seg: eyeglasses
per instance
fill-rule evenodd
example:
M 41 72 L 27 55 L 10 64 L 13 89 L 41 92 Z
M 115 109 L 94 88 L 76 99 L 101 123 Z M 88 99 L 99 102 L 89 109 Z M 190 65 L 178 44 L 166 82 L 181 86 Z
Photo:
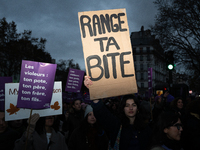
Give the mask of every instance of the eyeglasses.
M 178 124 L 171 125 L 177 127 L 178 131 L 179 130 L 184 126 L 180 123 L 176 123 Z

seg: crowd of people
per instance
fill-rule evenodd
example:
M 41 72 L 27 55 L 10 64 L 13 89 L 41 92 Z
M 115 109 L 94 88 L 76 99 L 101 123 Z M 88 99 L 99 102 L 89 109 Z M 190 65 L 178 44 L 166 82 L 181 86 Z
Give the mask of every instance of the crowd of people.
M 6 122 L 5 119 L 5 113 L 0 110 L 0 149 L 3 150 L 200 150 L 200 100 L 185 101 L 180 97 L 175 98 L 167 91 L 162 95 L 158 95 L 147 100 L 145 100 L 132 94 L 120 96 L 112 98 L 94 100 L 89 103 L 84 103 L 81 99 L 76 99 L 70 103 L 63 103 L 63 114 L 54 116 L 40 117 L 39 114 L 32 114 L 29 119 L 18 120 Z M 91 81 L 86 78 L 85 81 L 85 86 L 89 88 Z

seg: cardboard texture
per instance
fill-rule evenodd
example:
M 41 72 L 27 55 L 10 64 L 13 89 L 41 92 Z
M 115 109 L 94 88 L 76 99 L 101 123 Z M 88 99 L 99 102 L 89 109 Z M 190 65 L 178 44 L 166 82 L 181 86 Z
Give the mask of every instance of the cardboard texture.
M 110 10 L 94 11 L 83 12 L 79 12 L 78 14 L 80 30 L 82 42 L 84 57 L 86 70 L 86 74 L 91 77 L 93 84 L 89 89 L 90 93 L 90 98 L 91 100 L 122 95 L 129 94 L 137 93 L 137 86 L 135 77 L 135 73 L 133 57 L 129 33 L 128 23 L 125 9 L 114 9 Z

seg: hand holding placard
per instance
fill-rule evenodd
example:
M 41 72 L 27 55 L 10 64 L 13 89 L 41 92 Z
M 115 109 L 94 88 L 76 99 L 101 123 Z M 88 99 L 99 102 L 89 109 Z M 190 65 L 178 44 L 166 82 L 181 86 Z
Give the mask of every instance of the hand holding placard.
M 130 41 L 129 31 L 126 13 L 126 9 L 114 9 L 110 10 L 91 11 L 83 12 L 78 12 L 81 37 L 83 48 L 86 69 L 86 73 L 90 78 L 93 82 L 93 86 L 90 86 L 90 98 L 91 100 L 97 99 L 116 96 L 122 95 L 126 94 L 137 93 L 137 86 L 135 78 L 134 64 L 133 60 L 132 49 Z M 85 87 L 89 87 L 87 83 Z
M 89 87 L 93 84 L 91 80 L 89 79 L 92 78 L 88 76 L 84 76 L 85 80 L 84 78 L 84 84 L 89 90 Z M 100 101 L 98 100 L 93 100 L 94 103 L 98 103 Z
M 83 77 L 85 78 L 84 83 L 84 84 L 89 90 L 89 87 L 93 84 L 91 80 L 89 79 L 92 77 L 87 76 Z

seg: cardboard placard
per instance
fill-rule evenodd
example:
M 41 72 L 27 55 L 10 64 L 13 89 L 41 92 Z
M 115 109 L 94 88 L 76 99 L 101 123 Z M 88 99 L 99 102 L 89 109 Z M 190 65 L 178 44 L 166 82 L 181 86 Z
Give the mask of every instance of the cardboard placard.
M 134 64 L 131 45 L 128 25 L 126 13 L 126 9 L 113 9 L 111 10 L 81 12 L 78 13 L 79 23 L 84 55 L 86 70 L 86 74 L 91 77 L 93 84 L 89 89 L 90 93 L 90 98 L 91 100 L 122 95 L 128 94 L 137 93 L 137 86 L 135 78 L 135 73 Z
M 17 103 L 18 92 L 19 87 L 19 83 L 6 83 L 5 86 L 5 121 L 8 121 L 22 119 L 26 119 L 30 117 L 30 113 L 31 109 L 18 108 L 16 107 Z M 54 83 L 53 92 L 51 101 L 50 108 L 46 109 L 34 110 L 33 109 L 32 114 L 37 113 L 42 117 L 47 116 L 57 115 L 62 114 L 62 82 L 60 81 Z

